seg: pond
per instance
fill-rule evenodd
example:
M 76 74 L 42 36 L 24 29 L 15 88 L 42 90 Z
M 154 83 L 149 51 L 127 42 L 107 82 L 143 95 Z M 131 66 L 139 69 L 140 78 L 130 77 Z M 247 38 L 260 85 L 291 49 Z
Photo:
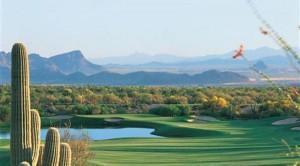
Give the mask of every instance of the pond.
M 147 138 L 160 137 L 155 135 L 151 134 L 154 130 L 155 129 L 143 128 L 110 128 L 94 129 L 90 128 L 86 129 L 81 129 L 69 128 L 71 135 L 76 136 L 74 137 L 82 135 L 82 133 L 86 133 L 88 135 L 90 139 L 95 140 L 115 139 L 116 138 Z M 4 131 L 0 129 L 0 139 L 9 139 L 10 135 L 9 131 Z M 42 129 L 41 132 L 41 140 L 45 140 L 47 129 Z M 65 131 L 64 128 L 61 128 L 60 131 L 61 135 Z

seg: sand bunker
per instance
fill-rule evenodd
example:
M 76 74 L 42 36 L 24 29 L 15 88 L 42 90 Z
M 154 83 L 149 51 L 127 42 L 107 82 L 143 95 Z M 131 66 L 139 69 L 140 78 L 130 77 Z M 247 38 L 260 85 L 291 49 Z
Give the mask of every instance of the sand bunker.
M 194 123 L 194 119 L 187 119 L 186 122 L 192 123 L 193 121 Z
M 287 119 L 276 121 L 271 124 L 274 125 L 284 125 L 295 124 L 300 122 L 299 119 L 300 118 L 287 118 Z
M 106 122 L 111 123 L 119 123 L 125 120 L 122 118 L 107 118 L 103 120 Z
M 48 119 L 59 120 L 71 119 L 73 116 L 69 115 L 59 115 L 57 116 L 47 117 Z
M 300 131 L 300 127 L 294 127 L 290 130 L 295 130 Z
M 196 120 L 203 121 L 214 122 L 219 121 L 219 120 L 213 117 L 209 116 L 199 116 L 195 118 L 198 119 Z

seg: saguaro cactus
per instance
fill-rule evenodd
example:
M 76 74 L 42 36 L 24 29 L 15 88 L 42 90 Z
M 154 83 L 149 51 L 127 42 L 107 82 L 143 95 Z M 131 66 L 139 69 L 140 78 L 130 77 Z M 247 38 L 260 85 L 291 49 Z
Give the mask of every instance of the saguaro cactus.
M 46 166 L 58 166 L 59 162 L 60 152 L 60 135 L 58 129 L 50 127 L 47 133 L 45 147 L 43 157 L 43 165 Z
M 42 163 L 43 159 L 44 145 L 41 144 L 39 150 L 39 156 L 37 164 L 37 166 L 43 166 L 43 161 Z
M 29 69 L 28 58 L 25 47 L 22 44 L 18 43 L 13 46 L 12 51 L 12 67 L 11 71 L 12 77 L 11 87 L 12 89 L 12 93 L 11 129 L 11 142 L 10 146 L 11 150 L 11 165 L 16 166 L 20 163 L 24 161 L 31 163 L 32 161 L 32 153 L 31 130 L 31 126 L 30 103 L 29 76 Z
M 71 166 L 71 149 L 69 145 L 70 144 L 65 143 L 61 143 L 60 148 L 60 157 L 59 166 Z
M 12 49 L 12 95 L 11 129 L 11 139 L 10 143 L 11 151 L 11 166 L 25 165 L 23 166 L 29 165 L 34 166 L 38 165 L 53 166 L 58 166 L 60 158 L 60 143 L 60 138 L 58 130 L 54 128 L 50 128 L 47 134 L 45 149 L 43 146 L 40 146 L 40 129 L 41 125 L 40 118 L 38 111 L 31 109 L 30 104 L 29 74 L 29 66 L 28 57 L 24 45 L 20 43 L 16 43 Z M 70 156 L 72 152 L 67 149 L 67 145 L 63 146 L 65 154 L 61 158 L 62 160 L 68 162 L 68 158 L 64 158 Z

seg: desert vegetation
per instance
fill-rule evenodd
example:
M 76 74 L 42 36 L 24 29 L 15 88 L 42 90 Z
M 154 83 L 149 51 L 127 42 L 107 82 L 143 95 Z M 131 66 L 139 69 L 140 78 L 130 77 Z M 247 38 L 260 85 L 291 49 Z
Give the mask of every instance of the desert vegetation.
M 184 112 L 168 114 L 171 116 L 178 116 L 194 114 L 197 115 L 211 115 L 228 119 L 237 119 L 241 118 L 252 119 L 284 115 L 298 115 L 299 113 L 292 103 L 280 92 L 275 87 L 258 87 L 254 88 L 248 87 L 225 87 L 221 88 L 215 87 L 208 87 L 204 88 L 200 87 L 103 87 L 89 86 L 85 87 L 75 86 L 31 86 L 31 105 L 38 110 L 42 116 L 49 116 L 65 114 L 80 114 L 84 115 L 101 114 L 132 113 L 144 113 L 153 112 L 158 107 L 176 111 L 177 107 Z M 8 121 L 10 110 L 9 104 L 11 103 L 10 96 L 10 86 L 0 86 L 0 90 L 3 95 L 0 96 L 0 103 L 1 107 L 0 111 L 1 117 L 0 121 Z M 300 91 L 298 87 L 281 87 L 286 91 L 290 93 L 295 103 L 300 104 L 300 99 L 299 95 Z
M 88 161 L 92 159 L 93 159 L 95 154 L 92 152 L 91 152 L 89 147 L 91 144 L 91 140 L 88 135 L 88 133 L 83 129 L 81 129 L 80 133 L 74 136 L 70 130 L 71 128 L 71 124 L 70 120 L 69 120 L 64 123 L 61 136 L 61 141 L 66 142 L 69 146 L 72 152 L 73 153 L 68 155 L 70 155 L 70 159 L 73 163 L 71 164 L 74 166 L 83 166 L 88 165 Z

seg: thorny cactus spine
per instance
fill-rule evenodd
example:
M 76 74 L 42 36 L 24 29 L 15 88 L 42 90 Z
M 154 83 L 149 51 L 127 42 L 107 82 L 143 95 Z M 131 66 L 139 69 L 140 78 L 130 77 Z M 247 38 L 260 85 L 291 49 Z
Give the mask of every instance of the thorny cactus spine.
M 59 166 L 71 166 L 71 149 L 69 145 L 70 144 L 65 143 L 61 143 L 60 150 L 60 157 Z
M 31 126 L 30 103 L 29 76 L 29 70 L 28 57 L 24 45 L 19 43 L 15 43 L 12 49 L 12 68 L 11 72 L 12 76 L 11 83 L 12 92 L 11 119 L 11 142 L 10 146 L 11 152 L 11 165 L 16 166 L 20 163 L 24 161 L 31 163 L 32 161 L 32 153 L 31 130 Z
M 52 127 L 50 127 L 47 133 L 46 140 L 43 157 L 43 161 L 42 161 L 44 166 L 58 166 L 59 162 L 60 152 L 60 135 L 58 129 Z

